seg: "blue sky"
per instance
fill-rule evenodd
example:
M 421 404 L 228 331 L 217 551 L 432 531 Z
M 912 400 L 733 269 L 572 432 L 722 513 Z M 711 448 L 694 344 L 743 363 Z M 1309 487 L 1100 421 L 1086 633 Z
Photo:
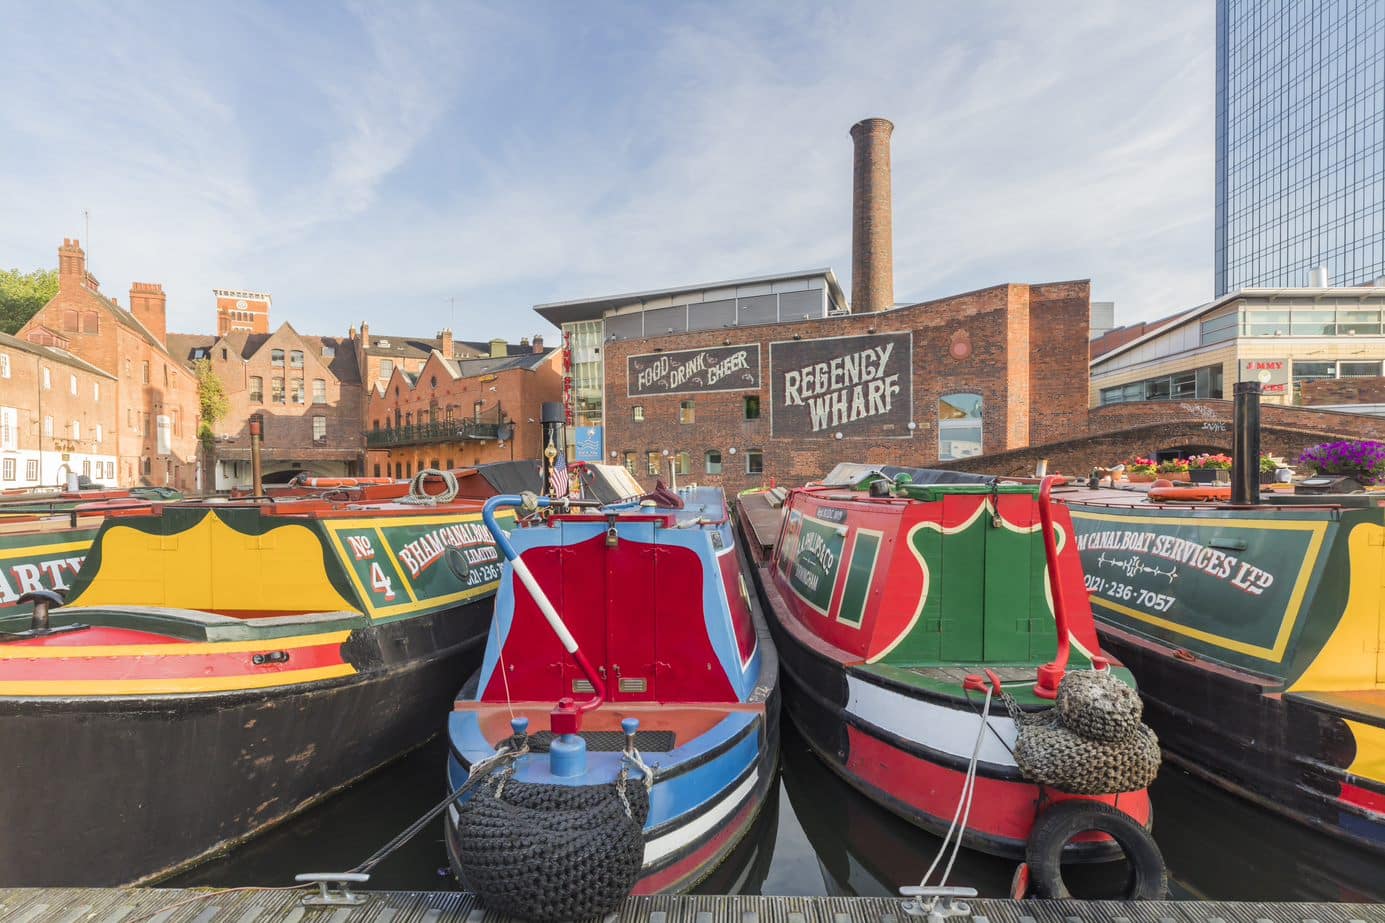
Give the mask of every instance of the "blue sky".
M 896 300 L 913 302 L 1001 283 L 1092 278 L 1094 299 L 1116 301 L 1119 322 L 1163 315 L 1209 299 L 1212 285 L 1214 64 L 1213 3 L 1179 2 L 688 3 L 52 4 L 5 1 L 0 56 L 0 266 L 54 266 L 61 238 L 84 235 L 82 209 L 91 210 L 90 269 L 123 304 L 130 280 L 164 282 L 173 330 L 210 331 L 214 286 L 271 291 L 276 316 L 309 333 L 341 333 L 364 318 L 375 330 L 431 334 L 448 322 L 454 297 L 458 336 L 476 339 L 551 331 L 530 308 L 539 303 L 831 265 L 850 291 L 851 123 L 878 115 L 892 121 Z

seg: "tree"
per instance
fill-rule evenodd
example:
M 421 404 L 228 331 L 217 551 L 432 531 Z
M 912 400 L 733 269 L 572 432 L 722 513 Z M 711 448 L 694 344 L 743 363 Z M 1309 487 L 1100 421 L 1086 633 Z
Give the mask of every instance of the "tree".
M 58 289 L 58 275 L 56 270 L 37 269 L 29 273 L 21 273 L 18 269 L 6 270 L 0 269 L 0 332 L 14 334 L 41 308 L 55 295 Z
M 229 403 L 223 383 L 217 376 L 209 359 L 199 359 L 193 364 L 197 381 L 201 421 L 199 435 L 205 442 L 209 442 L 213 435 L 212 428 L 225 417 L 229 410 Z

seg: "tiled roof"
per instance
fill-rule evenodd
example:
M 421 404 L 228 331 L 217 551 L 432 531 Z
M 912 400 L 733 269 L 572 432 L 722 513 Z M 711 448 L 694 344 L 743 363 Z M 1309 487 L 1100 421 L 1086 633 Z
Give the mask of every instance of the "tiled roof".
M 204 349 L 210 354 L 215 349 L 224 348 L 243 360 L 248 360 L 256 354 L 272 336 L 271 334 L 250 334 L 243 331 L 234 331 L 223 336 L 172 333 L 168 335 L 170 350 L 178 360 L 190 365 L 196 359 L 195 350 Z M 305 349 L 325 362 L 330 372 L 343 384 L 360 384 L 360 375 L 352 341 L 345 337 L 302 335 L 286 323 L 281 328 L 286 327 L 301 341 Z M 329 359 L 322 354 L 323 346 L 333 349 L 333 356 Z
M 26 341 L 8 334 L 0 333 L 0 348 L 12 349 L 40 356 L 55 362 L 73 367 L 91 374 L 114 380 L 115 376 L 62 349 L 56 347 L 37 344 Z
M 366 350 L 367 355 L 426 359 L 434 349 L 440 349 L 441 338 L 398 337 L 371 332 Z M 490 351 L 490 341 L 466 341 L 454 339 L 454 356 L 445 358 L 468 358 L 472 356 L 488 356 Z M 532 353 L 532 347 L 527 344 L 507 343 L 507 353 L 511 355 Z

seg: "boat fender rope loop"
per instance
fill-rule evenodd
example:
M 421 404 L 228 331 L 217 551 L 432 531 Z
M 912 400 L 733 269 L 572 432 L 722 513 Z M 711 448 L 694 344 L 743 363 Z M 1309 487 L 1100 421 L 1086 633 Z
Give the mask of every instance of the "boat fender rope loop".
M 407 496 L 400 498 L 398 502 L 419 505 L 436 505 L 449 503 L 456 498 L 459 491 L 459 483 L 455 475 L 451 471 L 431 468 L 423 468 L 410 481 Z M 436 476 L 444 482 L 444 489 L 436 494 L 429 494 L 423 485 L 426 479 L 431 476 Z
M 1037 817 L 1026 846 L 1025 862 L 1029 873 L 1029 883 L 1033 896 L 1043 899 L 1070 899 L 1072 895 L 1063 880 L 1061 866 L 1064 847 L 1074 836 L 1094 830 L 1109 835 L 1123 849 L 1130 871 L 1123 900 L 1163 900 L 1167 897 L 1168 873 L 1161 852 L 1150 833 L 1128 815 L 1106 803 L 1084 800 L 1067 800 L 1050 806 Z
M 456 824 L 456 863 L 464 887 L 478 894 L 489 911 L 534 921 L 565 921 L 601 917 L 615 910 L 632 889 L 642 868 L 644 849 L 643 827 L 649 812 L 649 794 L 644 785 L 624 785 L 629 770 L 626 766 L 617 782 L 579 786 L 519 782 L 511 777 L 491 787 L 491 797 L 475 797 L 459 806 Z
M 1108 670 L 1096 671 L 1069 671 L 1061 680 L 1056 707 L 1025 714 L 1008 692 L 1001 697 L 1018 730 L 1013 756 L 1025 778 L 1071 794 L 1094 795 L 1122 793 L 1144 789 L 1155 779 L 1162 759 L 1155 732 L 1140 721 L 1141 709 L 1137 693 Z

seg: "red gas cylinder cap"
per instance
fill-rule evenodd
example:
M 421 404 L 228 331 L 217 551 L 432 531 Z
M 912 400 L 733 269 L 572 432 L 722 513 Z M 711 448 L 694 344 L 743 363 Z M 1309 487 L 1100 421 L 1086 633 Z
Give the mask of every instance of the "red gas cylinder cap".
M 580 727 L 580 714 L 573 699 L 568 696 L 559 700 L 556 706 L 550 713 L 550 726 L 552 733 L 556 736 L 579 733 Z

